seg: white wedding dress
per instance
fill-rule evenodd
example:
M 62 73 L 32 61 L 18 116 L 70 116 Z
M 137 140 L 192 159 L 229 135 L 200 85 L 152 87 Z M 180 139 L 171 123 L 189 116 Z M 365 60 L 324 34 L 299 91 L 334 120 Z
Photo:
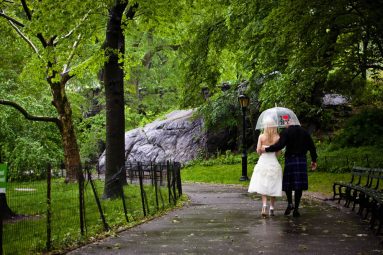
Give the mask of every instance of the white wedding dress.
M 274 152 L 269 152 L 267 153 L 262 153 L 256 165 L 255 165 L 253 173 L 250 182 L 248 190 L 251 193 L 255 192 L 263 195 L 272 196 L 282 196 L 282 169 L 280 165 Z

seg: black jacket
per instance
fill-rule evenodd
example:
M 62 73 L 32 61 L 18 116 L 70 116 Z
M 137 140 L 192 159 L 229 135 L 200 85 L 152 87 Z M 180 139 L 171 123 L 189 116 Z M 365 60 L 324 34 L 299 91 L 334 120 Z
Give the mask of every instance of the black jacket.
M 279 141 L 276 143 L 266 148 L 266 152 L 274 152 L 280 150 L 286 146 L 285 157 L 293 156 L 294 155 L 305 156 L 309 150 L 310 152 L 312 162 L 316 162 L 317 158 L 316 148 L 312 139 L 309 133 L 300 126 L 295 124 L 294 126 L 290 126 L 281 132 Z

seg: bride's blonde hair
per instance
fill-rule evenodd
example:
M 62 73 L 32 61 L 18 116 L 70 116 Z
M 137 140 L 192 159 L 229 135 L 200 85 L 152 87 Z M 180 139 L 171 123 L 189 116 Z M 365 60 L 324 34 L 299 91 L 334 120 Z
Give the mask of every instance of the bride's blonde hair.
M 276 127 L 272 127 L 268 126 L 270 127 L 266 127 L 263 132 L 265 135 L 265 139 L 267 144 L 272 144 L 274 143 L 274 139 L 277 134 L 278 134 L 277 129 Z
M 264 119 L 265 127 L 263 131 L 264 136 L 265 134 L 265 139 L 267 144 L 272 144 L 274 143 L 274 139 L 277 134 L 278 134 L 276 125 L 275 121 L 271 118 L 266 118 Z

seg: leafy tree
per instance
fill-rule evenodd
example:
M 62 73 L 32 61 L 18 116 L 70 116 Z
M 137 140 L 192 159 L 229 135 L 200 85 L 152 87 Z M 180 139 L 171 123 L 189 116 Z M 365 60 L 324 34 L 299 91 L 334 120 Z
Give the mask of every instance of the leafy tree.
M 243 79 L 249 80 L 250 84 L 247 93 L 256 93 L 262 108 L 272 107 L 275 103 L 292 108 L 299 114 L 313 120 L 320 111 L 323 93 L 341 92 L 354 95 L 362 89 L 367 78 L 373 79 L 378 77 L 382 67 L 382 19 L 378 18 L 383 6 L 382 1 L 353 1 L 345 0 L 334 2 L 325 0 L 305 1 L 234 1 L 217 1 L 205 3 L 194 0 L 193 4 L 197 5 L 206 15 L 195 21 L 191 21 L 188 32 L 190 39 L 184 48 L 186 73 L 185 84 L 185 95 L 192 95 L 191 100 L 185 100 L 185 105 L 197 105 L 202 103 L 200 89 L 207 86 L 212 94 L 217 93 L 217 86 L 223 78 L 236 84 Z M 231 73 L 220 67 L 223 62 L 235 71 Z
M 102 12 L 103 5 L 92 5 L 92 2 L 88 1 L 64 3 L 59 3 L 55 1 L 47 1 L 39 2 L 22 0 L 19 2 L 2 1 L 0 6 L 1 10 L 1 15 L 21 38 L 29 45 L 34 54 L 30 60 L 33 64 L 29 66 L 32 73 L 38 74 L 39 83 L 47 85 L 51 93 L 52 99 L 52 103 L 56 111 L 58 117 L 42 117 L 29 115 L 24 109 L 22 105 L 10 100 L 3 100 L 2 103 L 12 106 L 20 111 L 26 116 L 33 120 L 44 121 L 49 121 L 55 123 L 61 134 L 68 180 L 75 180 L 80 166 L 80 156 L 72 116 L 72 108 L 70 104 L 66 90 L 70 80 L 85 67 L 79 65 L 84 59 L 84 55 L 88 57 L 92 55 L 80 42 L 91 39 L 94 32 L 94 20 L 96 16 L 99 18 L 98 12 Z M 72 68 L 77 65 L 79 68 Z

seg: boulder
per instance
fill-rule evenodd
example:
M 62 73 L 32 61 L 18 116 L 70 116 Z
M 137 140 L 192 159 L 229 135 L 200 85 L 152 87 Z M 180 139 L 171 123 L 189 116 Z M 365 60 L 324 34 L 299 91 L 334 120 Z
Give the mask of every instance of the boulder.
M 169 160 L 179 162 L 183 164 L 197 157 L 201 152 L 205 151 L 206 145 L 206 135 L 203 129 L 203 122 L 201 118 L 195 118 L 194 115 L 195 110 L 177 110 L 170 113 L 163 119 L 157 120 L 142 127 L 131 130 L 125 133 L 125 157 L 127 162 L 163 162 Z M 105 150 L 99 159 L 99 172 L 105 173 Z

